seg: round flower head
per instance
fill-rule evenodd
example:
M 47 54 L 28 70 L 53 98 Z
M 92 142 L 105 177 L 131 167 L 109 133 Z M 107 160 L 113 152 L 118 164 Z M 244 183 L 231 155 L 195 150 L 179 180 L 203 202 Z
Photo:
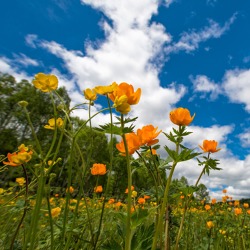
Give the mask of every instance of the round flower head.
M 175 124 L 181 126 L 188 126 L 193 120 L 195 116 L 195 113 L 191 118 L 190 112 L 189 110 L 185 108 L 180 107 L 176 109 L 175 109 L 170 112 L 170 120 Z
M 104 164 L 97 163 L 93 164 L 93 165 L 91 169 L 91 174 L 94 175 L 105 175 L 107 171 L 106 170 L 106 165 Z
M 217 149 L 217 145 L 218 143 L 214 140 L 204 140 L 203 142 L 203 146 L 199 146 L 201 145 L 198 146 L 205 152 L 214 153 L 219 151 L 220 150 L 222 149 L 218 148 Z
M 34 86 L 38 89 L 39 89 L 43 92 L 50 92 L 57 89 L 58 87 L 58 80 L 56 76 L 54 75 L 47 74 L 49 75 L 47 75 L 43 73 L 39 73 L 35 75 L 35 79 L 32 82 Z

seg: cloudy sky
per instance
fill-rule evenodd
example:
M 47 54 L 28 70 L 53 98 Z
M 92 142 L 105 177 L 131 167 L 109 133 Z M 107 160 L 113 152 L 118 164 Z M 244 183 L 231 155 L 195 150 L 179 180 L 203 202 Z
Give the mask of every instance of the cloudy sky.
M 243 0 L 135 0 L 25 0 L 0 1 L 1 16 L 0 63 L 0 71 L 15 76 L 17 80 L 26 79 L 31 80 L 36 73 L 40 72 L 57 74 L 61 86 L 65 86 L 72 100 L 72 105 L 84 102 L 82 90 L 99 85 L 108 85 L 115 81 L 119 83 L 124 81 L 142 89 L 142 96 L 139 104 L 132 108 L 131 116 L 139 116 L 135 127 L 151 124 L 164 131 L 169 131 L 172 125 L 168 117 L 170 110 L 181 105 L 197 115 L 189 129 L 192 133 L 186 140 L 186 144 L 199 150 L 198 146 L 204 139 L 217 140 L 222 150 L 212 157 L 219 159 L 222 171 L 212 172 L 208 178 L 204 176 L 201 181 L 208 187 L 212 198 L 221 198 L 224 187 L 234 199 L 250 197 L 250 116 L 250 2 Z M 186 176 L 190 184 L 194 184 L 201 170 L 196 161 L 189 161 L 177 166 L 175 177 Z M 109 121 L 107 115 L 101 114 L 94 121 L 95 126 Z M 86 119 L 87 113 L 82 110 L 74 114 Z M 103 104 L 100 100 L 92 111 L 100 109 Z M 170 143 L 161 135 L 161 146 Z M 162 157 L 165 153 L 161 149 Z

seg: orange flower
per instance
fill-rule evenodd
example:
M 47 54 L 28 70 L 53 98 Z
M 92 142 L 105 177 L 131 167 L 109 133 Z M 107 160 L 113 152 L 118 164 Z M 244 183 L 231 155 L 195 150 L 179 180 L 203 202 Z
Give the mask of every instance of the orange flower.
M 211 209 L 211 206 L 207 204 L 205 206 L 205 210 L 207 211 Z
M 105 86 L 96 86 L 94 89 L 94 90 L 97 94 L 104 95 L 111 94 L 118 86 L 119 85 L 115 82 L 114 81 L 111 85 Z
M 131 186 L 131 191 L 134 191 L 134 186 Z M 125 191 L 126 195 L 128 192 L 128 187 Z
M 106 173 L 106 166 L 105 164 L 95 163 L 91 169 L 91 174 L 94 175 L 105 175 Z
M 247 214 L 250 215 L 250 210 L 247 210 Z
M 245 208 L 249 208 L 249 204 L 248 203 L 244 203 L 243 206 Z
M 144 195 L 144 199 L 146 200 L 152 198 L 148 195 Z
M 8 162 L 3 161 L 3 162 L 5 165 L 14 166 L 19 166 L 30 161 L 32 157 L 31 156 L 33 152 L 31 151 L 27 151 L 29 150 L 27 146 L 26 148 L 24 144 L 22 144 L 18 147 L 19 151 L 20 152 L 9 153 L 7 154 Z
M 112 204 L 116 201 L 114 200 L 116 199 L 110 198 L 108 202 L 108 204 Z
M 102 193 L 103 191 L 103 189 L 101 185 L 96 187 L 95 186 L 94 191 L 96 193 Z
M 138 199 L 138 203 L 141 205 L 145 204 L 146 201 L 144 197 L 143 199 L 142 197 Z
M 141 145 L 147 144 L 147 146 L 150 146 L 155 144 L 159 142 L 159 140 L 155 138 L 161 133 L 161 130 L 157 132 L 158 127 L 155 128 L 153 125 L 149 125 L 142 127 L 142 129 L 137 129 L 137 134 L 140 139 Z
M 134 90 L 133 86 L 125 82 L 122 82 L 116 87 L 112 93 L 108 95 L 111 100 L 116 104 L 114 105 L 117 111 L 122 113 L 125 114 L 129 112 L 130 110 L 130 105 L 134 105 L 138 103 L 140 99 L 141 94 L 141 90 L 142 89 L 138 88 L 135 93 Z
M 234 205 L 235 207 L 240 205 L 240 204 L 239 200 L 235 200 L 234 203 Z
M 195 114 L 191 117 L 190 112 L 189 110 L 185 108 L 180 107 L 176 109 L 171 111 L 170 114 L 170 119 L 174 124 L 182 126 L 187 126 L 193 121 Z
M 141 146 L 139 137 L 134 133 L 127 133 L 125 136 L 127 144 L 128 149 L 128 153 L 131 155 L 135 153 L 134 152 L 140 148 L 140 146 Z M 116 148 L 121 152 L 124 157 L 126 153 L 124 144 L 123 139 L 120 143 L 116 144 Z
M 57 89 L 58 85 L 58 80 L 56 76 L 54 75 L 47 75 L 43 73 L 39 73 L 35 75 L 35 79 L 32 82 L 34 86 L 38 89 L 39 89 L 43 92 L 50 92 L 56 89 Z
M 211 203 L 214 204 L 216 203 L 216 199 L 215 198 L 211 200 Z
M 209 229 L 212 229 L 210 228 L 214 227 L 214 223 L 212 221 L 208 221 L 206 224 Z
M 61 208 L 60 207 L 56 207 L 56 208 L 51 209 L 51 215 L 53 218 L 59 216 L 60 212 L 61 212 Z
M 69 191 L 67 187 L 66 192 L 68 192 L 72 194 L 74 191 L 74 189 L 72 186 L 69 187 Z
M 222 190 L 223 193 L 227 193 L 227 190 L 225 189 Z
M 243 213 L 241 208 L 235 208 L 234 211 L 235 215 L 237 216 Z
M 25 178 L 21 177 L 17 178 L 16 177 L 16 182 L 20 185 L 18 186 L 23 186 L 26 182 Z
M 217 149 L 217 145 L 218 143 L 214 140 L 204 140 L 203 142 L 203 146 L 199 146 L 201 145 L 198 146 L 205 152 L 214 153 L 219 151 L 220 150 L 222 149 L 218 148 Z

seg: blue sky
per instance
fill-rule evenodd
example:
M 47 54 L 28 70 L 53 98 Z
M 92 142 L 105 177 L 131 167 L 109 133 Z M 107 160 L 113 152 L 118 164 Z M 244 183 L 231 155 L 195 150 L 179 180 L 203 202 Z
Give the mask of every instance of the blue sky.
M 250 197 L 249 187 L 250 183 L 250 118 L 250 2 L 241 0 L 237 1 L 231 0 L 136 0 L 49 0 L 29 0 L 24 1 L 12 0 L 0 2 L 1 11 L 0 20 L 2 24 L 0 44 L 0 72 L 12 74 L 18 80 L 23 78 L 31 80 L 36 73 L 40 72 L 57 74 L 61 85 L 66 87 L 74 105 L 83 102 L 82 90 L 96 86 L 125 81 L 142 88 L 142 97 L 138 106 L 133 108 L 132 115 L 138 116 L 137 128 L 150 123 L 165 131 L 169 131 L 171 124 L 168 119 L 169 110 L 179 106 L 188 107 L 196 116 L 190 130 L 194 132 L 187 140 L 188 145 L 195 147 L 205 139 L 216 139 L 222 149 L 217 155 L 220 160 L 223 171 L 212 173 L 210 178 L 204 177 L 201 181 L 210 189 L 210 195 L 217 198 L 221 196 L 221 189 L 226 188 L 234 198 Z M 186 176 L 192 185 L 200 172 L 195 161 L 182 163 L 177 170 L 176 177 Z M 102 114 L 93 122 L 97 125 L 108 121 L 108 116 Z M 87 113 L 82 110 L 74 114 L 86 119 Z M 93 111 L 99 110 L 104 103 L 100 102 L 93 107 Z M 162 136 L 161 145 L 170 143 Z

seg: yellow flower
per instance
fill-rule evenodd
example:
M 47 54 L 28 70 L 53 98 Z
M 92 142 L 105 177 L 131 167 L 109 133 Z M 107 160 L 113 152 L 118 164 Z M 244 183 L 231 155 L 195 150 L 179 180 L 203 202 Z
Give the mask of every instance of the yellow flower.
M 221 229 L 219 231 L 222 235 L 226 234 L 226 231 Z
M 96 86 L 94 89 L 94 90 L 97 94 L 104 95 L 111 94 L 118 86 L 119 85 L 115 82 L 114 81 L 111 85 L 105 86 Z
M 56 207 L 56 208 L 51 209 L 51 215 L 54 219 L 54 217 L 58 217 L 60 215 L 61 209 L 60 207 Z
M 16 182 L 20 185 L 18 186 L 23 186 L 26 182 L 25 178 L 23 177 L 18 177 L 20 178 L 16 178 Z
M 214 223 L 212 221 L 208 221 L 206 224 L 209 229 L 212 229 L 210 228 L 214 227 Z
M 26 148 L 24 144 L 21 144 L 19 147 L 19 152 L 11 153 L 13 154 L 9 153 L 7 154 L 8 162 L 3 161 L 3 162 L 5 165 L 14 166 L 18 166 L 23 164 L 26 163 L 31 160 L 32 157 L 31 156 L 33 152 L 31 151 L 27 151 L 29 150 L 27 146 Z
M 204 140 L 203 142 L 203 146 L 199 146 L 201 145 L 198 146 L 205 152 L 214 153 L 219 151 L 220 150 L 222 149 L 218 148 L 217 149 L 217 145 L 218 143 L 214 140 Z
M 54 127 L 60 128 L 62 127 L 64 123 L 62 119 L 63 118 L 57 118 L 55 121 L 55 118 L 51 118 L 50 120 L 49 118 L 48 124 L 44 126 L 44 128 L 53 130 L 56 128 Z
M 6 191 L 2 188 L 0 188 L 0 195 L 4 193 Z
M 239 200 L 235 200 L 234 203 L 234 205 L 235 207 L 240 205 L 240 204 Z
M 131 191 L 134 191 L 134 186 L 131 186 Z M 126 195 L 128 192 L 128 187 L 125 191 Z
M 96 95 L 95 91 L 89 88 L 88 88 L 83 91 L 85 98 L 86 99 L 90 101 L 95 101 L 97 99 L 97 95 Z
M 47 75 L 43 73 L 39 73 L 35 75 L 35 78 L 32 82 L 34 86 L 38 89 L 39 89 L 44 92 L 50 92 L 57 89 L 58 87 L 58 80 L 56 76 L 54 75 Z
M 137 197 L 137 191 L 132 191 L 131 197 L 133 198 Z
M 174 124 L 182 126 L 188 126 L 193 120 L 195 116 L 195 113 L 191 118 L 190 112 L 189 110 L 185 108 L 180 107 L 176 109 L 171 111 L 170 114 L 170 119 Z

